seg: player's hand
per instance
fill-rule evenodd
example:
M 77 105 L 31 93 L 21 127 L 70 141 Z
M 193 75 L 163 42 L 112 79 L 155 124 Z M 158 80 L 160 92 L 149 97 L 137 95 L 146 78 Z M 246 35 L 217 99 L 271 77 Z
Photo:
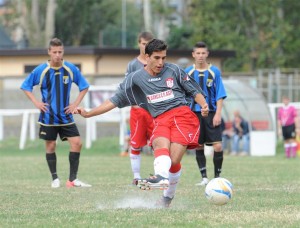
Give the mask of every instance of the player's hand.
M 76 113 L 77 107 L 75 104 L 70 104 L 69 106 L 65 107 L 64 111 L 65 111 L 66 114 L 76 114 L 75 111 Z
M 36 102 L 35 105 L 37 108 L 43 112 L 47 112 L 48 110 L 48 108 L 49 104 L 41 102 Z
M 215 127 L 220 125 L 221 123 L 221 116 L 217 114 L 215 114 L 213 120 L 213 126 Z
M 209 112 L 208 104 L 206 102 L 205 104 L 201 106 L 201 114 L 203 117 L 207 117 Z
M 80 107 L 77 107 L 76 112 L 75 110 L 75 114 L 79 114 L 83 117 L 86 118 L 87 116 L 87 112 L 84 108 Z

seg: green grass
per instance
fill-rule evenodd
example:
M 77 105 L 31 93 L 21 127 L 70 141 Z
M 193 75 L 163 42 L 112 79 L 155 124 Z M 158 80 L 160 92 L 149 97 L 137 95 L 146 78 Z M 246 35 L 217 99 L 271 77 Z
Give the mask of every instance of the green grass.
M 185 155 L 182 162 L 183 172 L 176 196 L 170 209 L 157 209 L 153 205 L 160 196 L 162 191 L 142 191 L 131 185 L 132 176 L 128 157 L 119 157 L 118 140 L 105 138 L 94 144 L 92 149 L 82 151 L 78 177 L 94 186 L 89 189 L 68 189 L 64 187 L 57 189 L 50 189 L 50 175 L 46 164 L 43 144 L 40 140 L 28 143 L 25 151 L 18 151 L 18 139 L 10 139 L 0 143 L 0 227 L 299 227 L 300 217 L 300 209 L 299 158 L 287 160 L 281 152 L 276 157 L 233 157 L 225 156 L 223 166 L 222 176 L 230 180 L 234 186 L 234 193 L 233 198 L 226 206 L 212 206 L 205 198 L 203 188 L 196 187 L 195 183 L 199 181 L 199 172 L 193 155 Z M 68 144 L 59 142 L 57 151 L 59 176 L 63 182 L 67 180 L 69 167 L 68 162 Z M 153 157 L 145 155 L 142 158 L 142 175 L 147 176 L 153 172 Z M 213 172 L 212 158 L 208 157 L 208 170 L 210 177 Z

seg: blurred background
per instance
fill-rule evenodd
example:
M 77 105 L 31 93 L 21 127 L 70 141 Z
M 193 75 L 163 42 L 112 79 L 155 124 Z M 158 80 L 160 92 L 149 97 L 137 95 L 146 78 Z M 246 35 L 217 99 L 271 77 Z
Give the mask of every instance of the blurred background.
M 300 5 L 300 1 L 290 0 L 230 0 L 224 1 L 214 0 L 61 0 L 0 0 L 0 109 L 35 108 L 19 89 L 21 83 L 29 72 L 36 66 L 47 59 L 47 49 L 49 41 L 52 37 L 58 37 L 63 41 L 66 48 L 65 58 L 77 65 L 92 85 L 111 85 L 118 84 L 124 76 L 127 62 L 138 54 L 137 43 L 137 34 L 143 31 L 151 31 L 157 38 L 165 40 L 169 46 L 168 59 L 184 67 L 192 63 L 191 54 L 193 45 L 200 40 L 207 43 L 210 50 L 210 60 L 221 69 L 224 80 L 229 80 L 226 84 L 230 94 L 236 94 L 228 100 L 225 116 L 225 121 L 230 121 L 234 110 L 241 109 L 241 113 L 249 120 L 254 116 L 255 120 L 269 121 L 268 125 L 265 130 L 275 129 L 268 110 L 268 104 L 281 102 L 282 95 L 288 95 L 293 103 L 300 99 L 299 89 L 300 83 L 298 64 L 300 59 L 300 32 L 298 28 Z M 16 118 L 6 118 L 5 123 L 12 127 L 5 132 L 6 137 L 13 136 L 20 130 L 12 130 L 20 124 Z M 253 103 L 260 104 L 254 110 Z M 79 125 L 84 128 L 84 121 Z M 233 88 L 239 88 L 236 92 Z

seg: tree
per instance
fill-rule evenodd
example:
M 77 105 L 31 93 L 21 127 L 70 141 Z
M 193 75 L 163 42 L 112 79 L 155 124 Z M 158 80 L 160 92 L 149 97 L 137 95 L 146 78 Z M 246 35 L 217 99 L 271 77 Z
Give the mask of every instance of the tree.
M 56 4 L 56 0 L 48 0 L 46 15 L 45 30 L 45 42 L 46 40 L 45 46 L 47 47 L 48 44 L 50 39 L 53 38 L 55 29 L 55 14 Z
M 286 52 L 291 46 L 295 47 L 300 45 L 291 45 L 284 42 L 291 37 L 295 38 L 296 27 L 292 28 L 295 24 L 297 12 L 299 12 L 299 2 L 291 0 L 287 1 L 279 0 L 259 0 L 255 1 L 247 0 L 230 0 L 226 1 L 208 0 L 192 0 L 192 4 L 190 9 L 191 21 L 194 28 L 190 41 L 195 42 L 200 39 L 206 41 L 209 45 L 211 49 L 227 49 L 236 50 L 237 54 L 237 59 L 227 61 L 227 66 L 232 70 L 254 70 L 258 68 L 267 68 L 282 67 L 290 65 L 285 60 L 286 56 L 290 54 Z

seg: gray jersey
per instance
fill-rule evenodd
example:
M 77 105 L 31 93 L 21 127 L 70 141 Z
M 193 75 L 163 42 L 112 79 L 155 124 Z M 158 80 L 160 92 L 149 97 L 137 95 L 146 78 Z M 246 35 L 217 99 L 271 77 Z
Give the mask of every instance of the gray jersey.
M 195 97 L 199 93 L 205 95 L 199 85 L 191 78 L 177 65 L 169 63 L 165 63 L 163 70 L 158 75 L 154 76 L 151 75 L 143 68 L 129 74 L 120 85 L 115 95 L 109 100 L 120 108 L 127 106 L 137 105 L 148 110 L 153 117 L 156 117 L 161 114 L 176 107 L 189 105 L 188 96 Z
M 131 73 L 144 67 L 144 64 L 141 62 L 136 58 L 133 59 L 133 60 L 128 63 L 127 68 L 125 75 L 125 77 L 130 73 Z

